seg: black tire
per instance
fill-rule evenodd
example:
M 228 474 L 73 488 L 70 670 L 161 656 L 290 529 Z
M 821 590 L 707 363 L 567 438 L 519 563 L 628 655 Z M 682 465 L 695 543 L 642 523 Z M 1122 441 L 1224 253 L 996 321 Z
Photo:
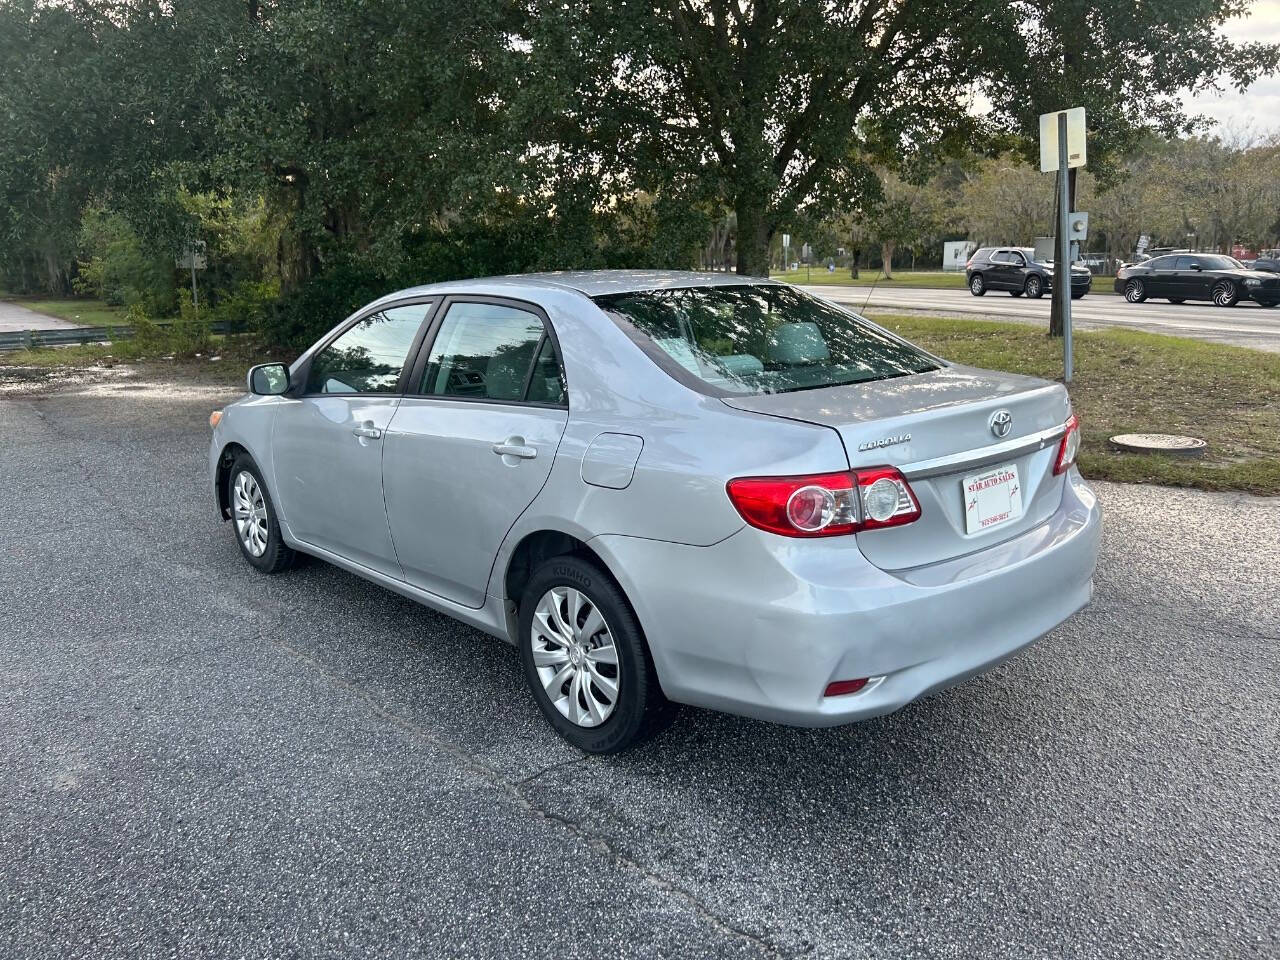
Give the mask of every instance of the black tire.
M 1172 298 L 1168 298 L 1168 302 L 1172 304 L 1179 305 L 1185 303 L 1185 298 L 1174 298 L 1170 297 Z
M 1147 293 L 1143 281 L 1139 279 L 1132 279 L 1126 282 L 1124 289 L 1124 295 L 1126 300 L 1131 303 L 1139 303 L 1144 302 L 1147 298 Z
M 1268 309 L 1276 307 L 1278 305 L 1277 302 L 1259 302 L 1259 305 L 1264 308 L 1268 308 Z
M 1025 286 L 1026 295 L 1030 298 L 1034 299 L 1038 299 L 1043 296 L 1044 290 L 1044 284 L 1040 277 L 1036 275 L 1031 275 L 1027 280 Z
M 551 558 L 534 571 L 520 599 L 518 644 L 526 681 L 545 719 L 566 741 L 584 752 L 595 754 L 615 754 L 654 735 L 669 724 L 676 708 L 663 696 L 644 636 L 629 603 L 614 580 L 589 559 L 568 555 Z M 534 660 L 534 616 L 537 605 L 547 592 L 558 586 L 570 587 L 585 595 L 603 616 L 617 654 L 617 697 L 611 713 L 598 726 L 580 726 L 561 713 L 553 703 L 540 678 Z M 562 690 L 570 685 L 566 679 Z
M 975 273 L 970 278 L 968 283 L 971 294 L 979 297 L 984 295 L 987 291 L 984 278 L 980 273 Z
M 263 573 L 276 574 L 288 569 L 296 563 L 297 553 L 284 542 L 276 516 L 276 512 L 268 489 L 255 462 L 247 453 L 239 453 L 233 462 L 227 478 L 227 499 L 232 511 L 232 526 L 238 546 L 247 562 Z M 265 512 L 266 544 L 261 554 L 255 555 L 246 543 L 236 518 L 237 483 L 241 473 L 247 473 L 252 477 L 261 493 Z
M 1229 281 L 1222 281 L 1213 287 L 1212 299 L 1215 306 L 1222 307 L 1233 307 L 1239 302 L 1240 294 L 1237 285 Z

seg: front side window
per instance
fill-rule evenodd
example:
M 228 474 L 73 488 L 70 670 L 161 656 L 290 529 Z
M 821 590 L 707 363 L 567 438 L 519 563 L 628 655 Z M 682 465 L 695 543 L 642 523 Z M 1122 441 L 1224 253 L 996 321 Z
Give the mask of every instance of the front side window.
M 918 349 L 837 308 L 783 285 L 744 284 L 645 291 L 595 297 L 594 302 L 609 314 L 639 331 L 660 351 L 661 363 L 671 372 L 677 367 L 711 388 L 735 394 L 778 393 L 878 380 L 940 369 L 940 363 Z
M 538 316 L 523 309 L 487 303 L 456 303 L 450 306 L 433 344 L 419 392 L 424 395 L 513 402 L 563 403 L 563 383 L 554 349 L 546 349 L 544 324 Z
M 1188 270 L 1192 268 L 1193 264 L 1198 264 L 1199 262 L 1196 258 L 1183 256 L 1185 257 L 1178 257 L 1176 261 L 1176 270 Z
M 1223 255 L 1201 255 L 1198 259 L 1203 269 L 1208 270 L 1237 270 L 1244 269 L 1242 264 L 1237 260 L 1231 257 Z
M 314 356 L 308 374 L 306 392 L 313 394 L 389 393 L 395 391 L 403 368 L 417 333 L 429 309 L 430 304 L 414 304 L 383 310 L 359 321 Z

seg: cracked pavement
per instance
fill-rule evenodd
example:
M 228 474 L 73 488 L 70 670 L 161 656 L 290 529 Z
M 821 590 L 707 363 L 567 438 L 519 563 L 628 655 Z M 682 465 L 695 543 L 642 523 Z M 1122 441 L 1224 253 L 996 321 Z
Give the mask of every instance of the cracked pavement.
M 289 956 L 610 957 L 1266 957 L 1280 954 L 1280 817 L 1276 805 L 1280 662 L 1280 500 L 1100 484 L 1107 529 L 1094 604 L 1025 653 L 989 674 L 879 720 L 835 730 L 801 731 L 690 709 L 659 739 L 619 758 L 584 758 L 553 736 L 525 690 L 514 649 L 316 560 L 274 579 L 249 569 L 213 508 L 204 473 L 208 411 L 230 397 L 221 388 L 168 386 L 118 375 L 0 393 L 0 851 L 0 955 L 31 957 Z

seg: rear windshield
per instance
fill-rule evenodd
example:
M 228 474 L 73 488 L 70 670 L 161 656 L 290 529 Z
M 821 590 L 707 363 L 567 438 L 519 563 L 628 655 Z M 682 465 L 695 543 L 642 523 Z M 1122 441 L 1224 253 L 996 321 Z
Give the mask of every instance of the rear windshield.
M 679 370 L 710 387 L 735 394 L 771 394 L 879 380 L 939 369 L 937 360 L 851 315 L 786 286 L 745 284 L 635 292 L 595 297 L 596 305 L 633 326 L 658 349 L 660 361 L 671 371 Z

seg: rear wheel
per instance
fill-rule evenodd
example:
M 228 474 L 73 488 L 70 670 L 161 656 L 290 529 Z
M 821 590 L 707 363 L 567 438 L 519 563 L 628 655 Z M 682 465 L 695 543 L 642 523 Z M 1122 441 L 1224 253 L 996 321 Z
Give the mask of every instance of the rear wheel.
M 1240 296 L 1235 284 L 1229 281 L 1222 281 L 1214 287 L 1212 293 L 1212 299 L 1214 304 L 1219 307 L 1233 307 L 1239 301 Z
M 984 279 L 981 274 L 974 274 L 969 281 L 969 288 L 973 296 L 983 296 L 986 291 L 986 287 Z
M 228 474 L 228 499 L 238 544 L 245 559 L 258 570 L 271 575 L 292 567 L 297 555 L 283 540 L 272 501 L 256 464 L 245 452 L 236 457 Z
M 1147 298 L 1147 294 L 1143 281 L 1138 279 L 1131 279 L 1125 284 L 1124 291 L 1124 295 L 1127 301 L 1131 303 L 1139 303 L 1144 302 Z
M 615 753 L 659 731 L 670 720 L 674 707 L 663 697 L 639 623 L 619 588 L 594 562 L 576 556 L 560 556 L 548 560 L 533 573 L 520 601 L 519 642 L 525 678 L 545 718 L 561 736 L 582 751 L 599 754 Z
M 1038 275 L 1033 275 L 1026 280 L 1025 289 L 1026 295 L 1030 298 L 1039 298 L 1043 295 L 1044 287 L 1042 279 Z

